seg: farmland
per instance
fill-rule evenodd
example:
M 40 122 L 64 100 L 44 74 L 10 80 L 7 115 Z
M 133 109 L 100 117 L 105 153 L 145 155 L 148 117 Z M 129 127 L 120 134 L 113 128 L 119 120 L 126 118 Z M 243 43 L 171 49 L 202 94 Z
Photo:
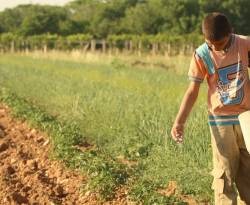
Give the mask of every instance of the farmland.
M 182 146 L 177 145 L 170 139 L 170 131 L 182 97 L 189 82 L 187 78 L 190 56 L 145 56 L 139 57 L 126 55 L 88 54 L 55 52 L 36 52 L 25 54 L 0 54 L 0 73 L 1 99 L 15 110 L 17 116 L 23 117 L 55 137 L 54 142 L 56 157 L 64 161 L 69 167 L 81 169 L 92 177 L 85 189 L 99 189 L 103 199 L 112 197 L 113 189 L 121 185 L 128 187 L 131 199 L 146 204 L 185 204 L 181 196 L 189 196 L 200 202 L 207 202 L 212 203 L 211 177 L 209 173 L 212 167 L 211 160 L 210 137 L 207 123 L 206 100 L 206 85 L 202 86 L 198 101 L 186 125 L 185 141 Z M 175 182 L 177 186 L 175 193 L 171 195 L 160 194 L 157 190 L 166 189 L 171 182 Z M 95 148 L 85 153 L 77 151 L 84 141 L 90 143 Z M 58 134 L 59 124 L 65 126 L 68 134 Z M 41 114 L 51 120 L 51 125 L 47 126 L 49 121 L 41 120 Z

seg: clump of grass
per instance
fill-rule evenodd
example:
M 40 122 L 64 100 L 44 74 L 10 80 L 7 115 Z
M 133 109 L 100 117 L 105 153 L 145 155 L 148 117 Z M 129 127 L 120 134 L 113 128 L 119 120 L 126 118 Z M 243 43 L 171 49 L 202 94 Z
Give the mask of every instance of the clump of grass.
M 175 195 L 165 196 L 155 191 L 156 190 L 159 188 L 159 185 L 157 185 L 153 182 L 149 180 L 138 180 L 137 184 L 135 184 L 132 188 L 130 193 L 132 201 L 133 200 L 139 202 L 143 199 L 144 205 L 150 205 L 154 204 L 156 205 L 160 204 L 171 205 L 187 205 L 189 204 L 185 202 L 180 199 L 176 196 Z

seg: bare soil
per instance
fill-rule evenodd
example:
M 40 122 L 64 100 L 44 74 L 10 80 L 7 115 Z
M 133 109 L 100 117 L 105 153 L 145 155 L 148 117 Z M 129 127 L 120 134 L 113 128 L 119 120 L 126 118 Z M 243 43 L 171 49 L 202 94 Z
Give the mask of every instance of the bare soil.
M 76 170 L 69 170 L 61 162 L 49 159 L 48 157 L 51 149 L 51 144 L 46 134 L 34 129 L 30 128 L 26 122 L 13 119 L 10 115 L 10 109 L 6 106 L 0 104 L 0 205 L 10 204 L 11 205 L 21 204 L 42 205 L 55 205 L 59 204 L 76 205 L 84 204 L 89 205 L 97 205 L 101 204 L 108 205 L 125 205 L 134 204 L 127 199 L 127 193 L 125 187 L 117 190 L 115 199 L 112 201 L 101 203 L 97 201 L 97 193 L 88 192 L 84 193 L 81 192 L 81 186 L 88 181 L 87 177 Z

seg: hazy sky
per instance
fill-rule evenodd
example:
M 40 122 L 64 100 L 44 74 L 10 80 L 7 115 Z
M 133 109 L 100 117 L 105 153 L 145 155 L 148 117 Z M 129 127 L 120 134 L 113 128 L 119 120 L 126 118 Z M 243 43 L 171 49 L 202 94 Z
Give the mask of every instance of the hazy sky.
M 31 4 L 29 3 L 36 4 L 41 4 L 58 5 L 63 5 L 73 0 L 0 0 L 0 11 L 4 10 L 6 8 L 11 8 L 21 4 Z

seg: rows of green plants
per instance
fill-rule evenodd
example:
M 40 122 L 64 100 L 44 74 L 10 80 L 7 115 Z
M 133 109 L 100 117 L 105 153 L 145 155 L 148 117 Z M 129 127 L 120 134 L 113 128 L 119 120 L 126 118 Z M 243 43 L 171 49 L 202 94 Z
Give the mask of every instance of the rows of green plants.
M 43 49 L 45 46 L 50 49 L 68 50 L 69 49 L 83 49 L 87 45 L 91 45 L 91 40 L 95 40 L 95 42 L 100 44 L 104 42 L 107 47 L 118 48 L 122 49 L 127 47 L 128 43 L 130 43 L 131 50 L 151 50 L 152 45 L 156 44 L 161 45 L 161 48 L 167 50 L 169 45 L 171 48 L 176 50 L 184 46 L 186 47 L 188 46 L 193 48 L 199 45 L 202 41 L 202 36 L 197 34 L 175 35 L 158 34 L 156 35 L 128 35 L 124 34 L 120 35 L 109 35 L 106 39 L 101 41 L 88 34 L 77 34 L 66 36 L 61 36 L 54 34 L 48 34 L 28 36 L 26 37 L 9 33 L 5 33 L 0 35 L 0 46 L 2 49 L 7 51 L 11 49 L 16 50 L 33 49 Z
M 116 193 L 115 191 L 123 186 L 126 185 L 130 200 L 138 203 L 149 204 L 169 204 L 183 205 L 187 204 L 177 197 L 173 195 L 171 196 L 165 196 L 155 191 L 160 187 L 150 181 L 142 181 L 138 179 L 143 170 L 143 164 L 135 165 L 131 167 L 121 163 L 111 156 L 110 156 L 97 146 L 96 148 L 83 151 L 76 148 L 77 145 L 88 144 L 88 143 L 77 125 L 71 122 L 61 122 L 55 117 L 23 98 L 21 98 L 7 89 L 2 87 L 0 90 L 0 102 L 4 103 L 12 109 L 11 113 L 14 118 L 28 121 L 29 125 L 48 133 L 53 146 L 52 158 L 63 161 L 69 168 L 81 170 L 83 174 L 87 174 L 88 180 L 86 184 L 82 184 L 82 188 L 81 192 L 93 191 L 98 193 L 98 199 L 104 202 L 113 199 Z
M 133 35 L 129 34 L 115 35 L 111 35 L 107 38 L 109 42 L 113 42 L 116 43 L 120 41 L 127 41 L 129 40 L 133 42 L 133 43 L 137 43 L 141 42 L 150 44 L 157 43 L 165 43 L 173 45 L 177 43 L 178 44 L 185 45 L 183 44 L 197 45 L 201 43 L 203 39 L 202 35 L 191 33 L 192 34 L 178 35 L 161 34 L 153 35 L 145 35 L 147 34 L 141 35 Z
M 187 65 L 189 59 L 172 58 L 169 62 L 176 62 L 171 65 L 171 70 L 156 69 L 152 70 L 146 69 L 136 69 L 125 62 L 119 60 L 119 66 L 113 63 L 104 65 L 103 59 L 94 63 L 79 63 L 68 60 L 47 60 L 25 56 L 3 54 L 0 58 L 0 84 L 12 91 L 16 96 L 3 101 L 10 103 L 12 107 L 18 106 L 15 99 L 20 98 L 46 112 L 50 116 L 56 116 L 55 121 L 68 122 L 71 126 L 61 130 L 71 130 L 74 134 L 57 134 L 60 136 L 55 138 L 55 147 L 59 149 L 61 158 L 69 160 L 68 164 L 72 164 L 72 167 L 91 167 L 92 179 L 93 186 L 104 191 L 104 196 L 109 196 L 113 189 L 121 184 L 128 186 L 133 200 L 143 202 L 143 204 L 166 204 L 181 203 L 178 195 L 190 195 L 200 201 L 212 201 L 212 193 L 210 186 L 212 178 L 209 174 L 211 167 L 211 151 L 209 147 L 210 142 L 207 121 L 205 96 L 206 92 L 203 88 L 197 105 L 187 125 L 184 146 L 178 146 L 170 138 L 170 130 L 182 96 L 187 85 L 186 69 L 182 69 L 180 64 L 176 67 L 177 63 L 183 62 L 183 67 Z M 160 188 L 166 189 L 170 181 L 176 181 L 178 185 L 177 195 L 170 197 L 162 196 L 156 190 Z M 97 145 L 97 150 L 88 152 L 84 154 L 72 148 L 72 145 L 79 145 L 85 141 Z M 33 116 L 34 109 L 24 106 L 20 103 L 19 107 L 20 111 L 24 107 L 25 111 L 20 112 L 20 116 Z M 132 168 L 119 164 L 118 156 L 122 156 L 125 160 L 138 162 Z M 53 119 L 45 123 L 49 128 L 53 123 Z M 33 120 L 44 119 L 35 114 Z

